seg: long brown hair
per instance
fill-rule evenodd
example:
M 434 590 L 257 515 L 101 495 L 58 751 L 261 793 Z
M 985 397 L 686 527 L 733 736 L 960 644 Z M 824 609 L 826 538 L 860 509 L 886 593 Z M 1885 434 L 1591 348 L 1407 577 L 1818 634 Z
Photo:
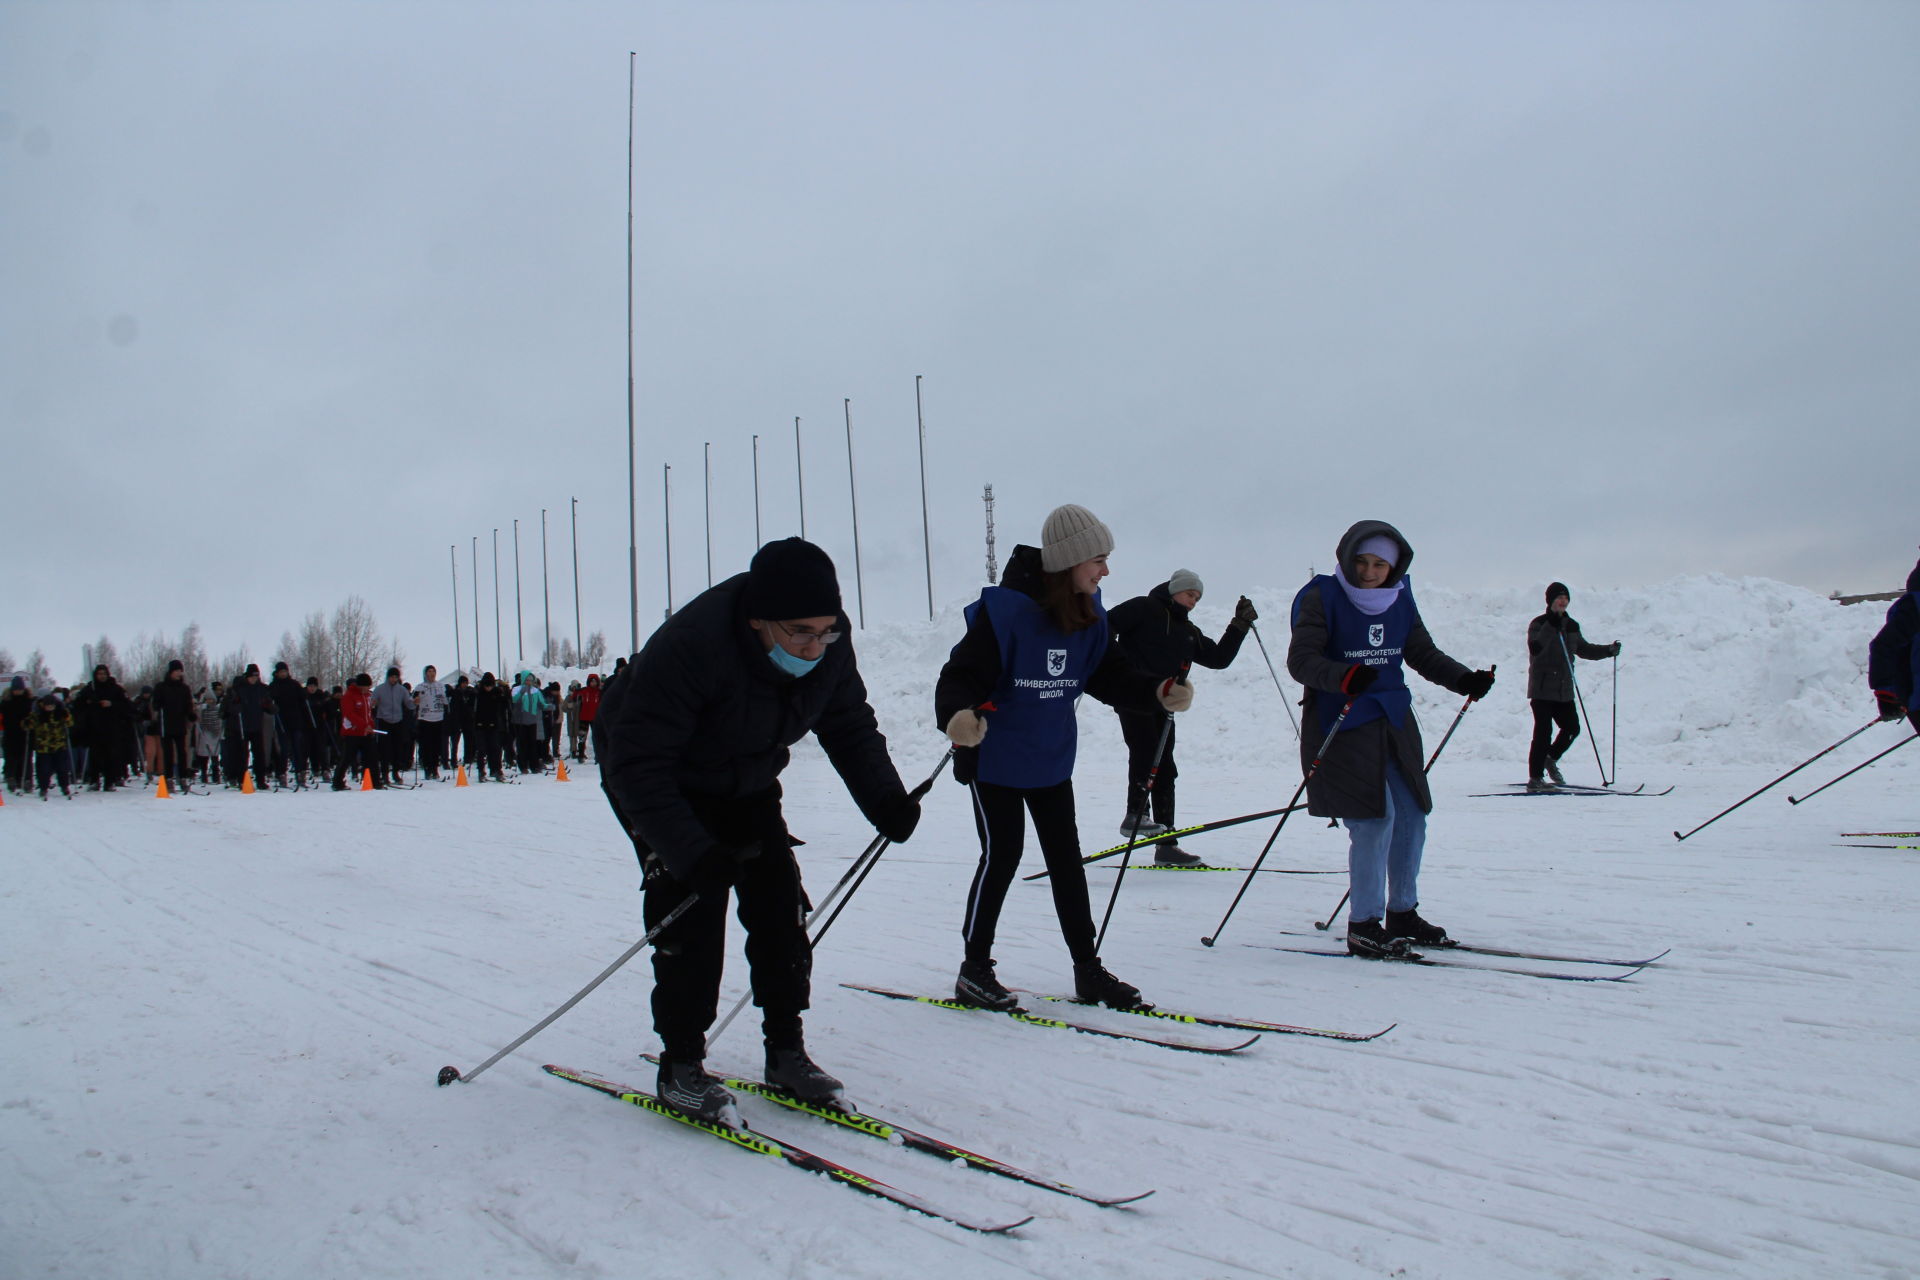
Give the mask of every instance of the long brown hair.
M 1063 633 L 1072 634 L 1092 626 L 1097 619 L 1090 595 L 1074 591 L 1070 569 L 1043 573 L 1043 590 L 1041 602 L 1050 620 Z

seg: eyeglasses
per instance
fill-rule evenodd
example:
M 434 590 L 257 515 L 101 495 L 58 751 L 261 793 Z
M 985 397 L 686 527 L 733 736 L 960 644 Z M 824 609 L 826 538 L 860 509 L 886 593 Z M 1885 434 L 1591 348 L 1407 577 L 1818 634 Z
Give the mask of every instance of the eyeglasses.
M 839 641 L 844 633 L 837 630 L 815 631 L 810 629 L 791 627 L 784 623 L 770 620 L 770 624 L 780 630 L 786 637 L 803 645 L 814 643 L 829 645 Z

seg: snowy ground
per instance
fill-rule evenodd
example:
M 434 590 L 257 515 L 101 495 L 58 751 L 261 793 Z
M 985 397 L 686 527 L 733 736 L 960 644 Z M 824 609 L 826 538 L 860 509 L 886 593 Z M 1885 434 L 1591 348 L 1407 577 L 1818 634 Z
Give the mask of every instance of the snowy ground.
M 1907 922 L 1920 891 L 1920 852 L 1839 847 L 1839 832 L 1920 829 L 1920 752 L 1903 752 L 1803 806 L 1787 804 L 1900 733 L 1879 727 L 1684 844 L 1670 833 L 1694 825 L 1869 718 L 1858 663 L 1879 611 L 1843 610 L 1779 585 L 1705 579 L 1575 601 L 1591 637 L 1627 643 L 1620 690 L 1622 780 L 1679 786 L 1665 799 L 1472 798 L 1524 776 L 1521 629 L 1532 599 L 1422 593 L 1435 638 L 1463 660 L 1501 662 L 1502 686 L 1465 720 L 1438 768 L 1423 910 L 1464 938 L 1520 947 L 1671 956 L 1627 983 L 1574 983 L 1293 955 L 1262 947 L 1328 913 L 1341 876 L 1261 876 L 1215 949 L 1203 949 L 1240 877 L 1170 873 L 1129 875 L 1105 953 L 1110 966 L 1163 1004 L 1392 1034 L 1365 1045 L 1271 1035 L 1235 1059 L 1202 1058 L 885 1001 L 838 987 L 849 979 L 939 993 L 952 981 L 961 898 L 976 850 L 958 787 L 942 782 L 914 841 L 891 851 L 820 951 L 810 1042 L 868 1108 L 1090 1188 L 1159 1191 L 1133 1209 L 1101 1210 L 745 1102 L 748 1120 L 901 1185 L 986 1215 L 1038 1216 L 1011 1237 L 978 1237 L 741 1152 L 539 1072 L 554 1061 L 646 1085 L 648 966 L 639 959 L 533 1043 L 470 1085 L 433 1088 L 441 1064 L 475 1065 L 584 983 L 639 935 L 635 870 L 586 766 L 573 782 L 412 792 L 10 801 L 0 815 L 8 866 L 3 903 L 0 1274 L 25 1277 L 778 1276 L 1827 1277 L 1920 1277 L 1920 1122 L 1911 1061 L 1920 1036 L 1920 949 Z M 1279 805 L 1297 780 L 1286 718 L 1255 648 L 1230 673 L 1207 673 L 1183 729 L 1182 816 L 1195 820 Z M 904 776 L 925 776 L 943 743 L 924 723 L 931 664 L 957 631 L 949 619 L 858 641 Z M 817 751 L 802 750 L 788 774 L 789 812 L 816 892 L 831 886 L 869 837 Z M 1001 972 L 1017 986 L 1062 987 L 1068 975 L 1044 886 L 1017 885 L 1002 925 Z M 1090 848 L 1117 822 L 1121 749 L 1109 715 L 1086 706 L 1079 783 Z M 1342 833 L 1307 820 L 1288 825 L 1269 865 L 1340 869 Z M 715 1046 L 715 1065 L 754 1069 L 759 1045 L 749 1014 Z M 1210 836 L 1194 850 L 1245 867 L 1266 826 Z M 1612 707 L 1609 671 L 1582 665 L 1603 738 Z M 1458 705 L 1448 695 L 1421 704 L 1431 744 Z M 1273 593 L 1263 631 L 1280 663 L 1285 594 Z

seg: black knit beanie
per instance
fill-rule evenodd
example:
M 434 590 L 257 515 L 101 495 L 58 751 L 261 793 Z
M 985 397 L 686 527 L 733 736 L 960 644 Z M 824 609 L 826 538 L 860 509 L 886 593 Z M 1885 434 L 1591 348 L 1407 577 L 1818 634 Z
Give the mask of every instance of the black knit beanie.
M 766 544 L 753 556 L 742 601 L 747 617 L 775 621 L 840 615 L 842 602 L 833 562 L 823 549 L 796 536 Z
M 1565 584 L 1557 581 L 1549 584 L 1545 592 L 1545 602 L 1550 606 L 1555 599 L 1561 596 L 1570 596 L 1570 590 Z

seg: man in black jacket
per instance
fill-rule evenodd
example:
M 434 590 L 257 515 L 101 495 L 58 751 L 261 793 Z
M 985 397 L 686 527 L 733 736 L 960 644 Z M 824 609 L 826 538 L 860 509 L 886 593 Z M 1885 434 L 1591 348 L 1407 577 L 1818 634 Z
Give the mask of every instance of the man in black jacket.
M 891 841 L 906 841 L 919 819 L 919 804 L 901 785 L 860 677 L 832 561 L 820 548 L 794 537 L 762 547 L 748 571 L 707 590 L 671 617 L 607 688 L 593 729 L 604 789 L 642 864 L 645 922 L 652 929 L 693 894 L 699 898 L 659 939 L 654 950 L 653 1022 L 663 1044 L 658 1093 L 666 1103 L 704 1118 L 733 1121 L 732 1097 L 704 1068 L 707 1029 L 717 1015 L 729 889 L 737 894 L 755 1001 L 762 1008 L 768 1081 L 817 1102 L 837 1100 L 843 1087 L 808 1057 L 801 1014 L 809 1006 L 811 951 L 804 924 L 808 903 L 781 809 L 780 779 L 791 745 L 812 731 L 865 817 Z
M 1617 657 L 1622 649 L 1618 642 L 1603 646 L 1586 642 L 1578 622 L 1567 613 L 1571 592 L 1564 583 L 1553 582 L 1545 589 L 1547 611 L 1533 619 L 1528 628 L 1529 669 L 1528 694 L 1535 724 L 1529 752 L 1529 790 L 1545 790 L 1565 783 L 1557 763 L 1580 734 L 1574 661 L 1580 659 L 1591 661 Z
M 188 740 L 189 728 L 197 722 L 198 716 L 192 691 L 186 682 L 182 660 L 170 660 L 166 677 L 153 691 L 150 703 L 162 749 L 162 770 L 172 792 L 187 788 L 192 776 L 192 755 Z
M 1182 568 L 1147 594 L 1125 601 L 1108 613 L 1114 643 L 1134 667 L 1162 680 L 1183 675 L 1192 663 L 1220 671 L 1231 665 L 1258 614 L 1251 600 L 1241 595 L 1230 623 L 1218 642 L 1208 639 L 1190 619 L 1190 611 L 1201 599 L 1205 587 L 1196 573 Z M 1119 709 L 1117 713 L 1129 754 L 1127 806 L 1121 829 L 1122 837 L 1132 838 L 1137 824 L 1141 839 L 1156 837 L 1175 826 L 1175 732 L 1170 714 Z M 1181 849 L 1173 839 L 1157 842 L 1158 863 L 1196 866 L 1202 859 Z M 1159 766 L 1151 792 L 1151 818 L 1147 818 L 1147 782 L 1159 751 Z M 1165 747 L 1158 747 L 1164 732 Z

